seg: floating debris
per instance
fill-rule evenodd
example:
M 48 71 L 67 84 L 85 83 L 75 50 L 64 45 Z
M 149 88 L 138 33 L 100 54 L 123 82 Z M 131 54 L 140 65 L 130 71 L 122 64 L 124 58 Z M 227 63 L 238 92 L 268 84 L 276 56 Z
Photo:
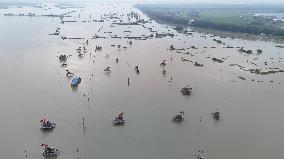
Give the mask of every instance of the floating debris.
M 218 44 L 222 44 L 223 42 L 220 40 L 214 39 L 212 40 L 218 43 Z
M 67 60 L 67 55 L 60 55 L 59 58 L 60 62 L 66 62 Z
M 252 54 L 252 50 L 245 50 L 244 47 L 242 47 L 237 51 L 242 52 L 248 54 Z
M 237 77 L 241 79 L 243 80 L 246 80 L 246 78 L 239 76 Z
M 222 63 L 224 62 L 224 61 L 220 59 L 218 59 L 214 57 L 214 58 L 211 59 L 215 62 Z
M 257 54 L 261 54 L 263 51 L 260 49 L 255 50 L 257 51 Z
M 194 65 L 200 67 L 204 66 L 202 65 L 204 64 L 200 64 L 197 62 L 195 62 Z
M 277 73 L 284 72 L 284 70 L 273 70 L 265 71 L 261 71 L 261 69 L 249 69 L 248 71 L 251 73 L 263 75 L 265 75 Z
M 67 72 L 66 75 L 67 77 L 71 77 L 74 76 L 74 73 L 73 73 L 68 70 L 65 71 Z

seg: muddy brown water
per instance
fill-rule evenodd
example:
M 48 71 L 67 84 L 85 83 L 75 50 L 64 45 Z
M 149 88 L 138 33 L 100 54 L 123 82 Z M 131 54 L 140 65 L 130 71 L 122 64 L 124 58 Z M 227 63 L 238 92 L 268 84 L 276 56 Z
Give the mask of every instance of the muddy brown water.
M 89 18 L 100 20 L 105 14 L 116 13 L 123 16 L 123 21 L 127 21 L 127 14 L 134 10 L 143 18 L 147 20 L 146 16 L 138 10 L 127 4 L 119 5 L 87 4 L 85 8 L 74 8 L 60 9 L 51 4 L 44 8 L 29 8 L 31 7 L 0 9 L 1 34 L 0 41 L 0 102 L 0 123 L 1 127 L 0 140 L 0 154 L 1 158 L 37 158 L 42 158 L 40 145 L 44 143 L 58 148 L 61 152 L 57 158 L 65 159 L 74 158 L 86 159 L 94 158 L 103 159 L 107 158 L 132 159 L 168 159 L 172 158 L 181 159 L 195 158 L 199 150 L 204 150 L 203 157 L 210 159 L 255 159 L 282 158 L 284 145 L 283 110 L 284 73 L 265 75 L 258 75 L 249 73 L 229 64 L 238 64 L 247 68 L 277 68 L 284 69 L 283 58 L 283 49 L 275 47 L 276 43 L 270 42 L 214 37 L 194 32 L 192 36 L 187 36 L 179 33 L 165 25 L 161 25 L 155 22 L 145 24 L 146 28 L 139 25 L 117 25 L 110 27 L 112 19 L 106 18 L 104 22 L 88 22 Z M 143 40 L 131 40 L 134 44 L 129 46 L 128 39 L 111 39 L 111 35 L 126 36 L 147 36 L 151 34 L 147 27 L 153 28 L 160 33 L 167 32 L 176 34 L 173 38 L 169 37 Z M 61 24 L 59 18 L 41 17 L 11 17 L 3 16 L 4 13 L 12 13 L 61 14 L 74 10 L 66 20 L 75 20 L 79 22 Z M 52 132 L 41 133 L 39 121 L 43 118 L 56 122 L 57 126 Z M 83 79 L 76 90 L 70 87 L 71 78 L 66 78 L 66 68 Z M 257 49 L 262 49 L 263 53 L 259 55 L 248 55 L 239 53 L 237 48 L 222 48 L 228 45 L 236 47 L 243 46 L 247 49 L 252 49 L 255 54 Z M 120 112 L 124 112 L 126 121 L 125 126 L 117 127 L 112 126 L 112 118 Z M 81 58 L 77 57 L 76 49 L 89 38 L 88 52 Z M 173 122 L 169 119 L 181 110 L 185 112 L 185 120 L 179 124 Z M 167 50 L 172 43 L 177 48 L 188 48 L 194 45 L 199 49 L 187 49 L 181 53 L 188 52 L 194 56 Z M 193 95 L 188 97 L 182 95 L 179 90 L 188 84 L 193 87 Z M 62 68 L 57 56 L 61 54 L 71 55 L 67 61 L 68 67 Z M 211 114 L 218 107 L 221 113 L 221 118 L 219 122 L 213 120 Z M 84 40 L 61 40 L 61 36 L 87 38 Z M 181 57 L 204 65 L 204 67 L 196 67 L 189 61 L 181 61 Z M 222 63 L 212 62 L 212 57 L 221 58 L 228 58 Z M 56 28 L 61 28 L 59 37 L 48 35 L 55 32 Z M 95 34 L 107 37 L 106 39 L 90 39 Z M 111 66 L 111 74 L 105 74 L 103 70 L 107 66 Z M 221 40 L 227 45 L 220 45 L 212 40 L 216 38 Z M 127 49 L 118 49 L 111 44 L 127 46 Z M 95 45 L 103 46 L 103 50 L 95 52 Z M 167 65 L 163 68 L 159 65 L 165 58 Z M 138 64 L 141 73 L 136 74 L 134 68 Z M 86 129 L 81 126 L 84 117 Z M 128 77 L 130 81 L 130 86 L 126 86 Z M 167 71 L 166 75 L 161 74 L 163 69 Z M 257 67 L 249 62 L 257 63 Z M 241 80 L 239 76 L 243 77 L 247 80 Z M 117 57 L 119 62 L 114 62 Z M 170 85 L 171 76 L 173 81 Z M 263 64 L 267 61 L 268 65 Z M 123 32 L 127 30 L 132 32 Z

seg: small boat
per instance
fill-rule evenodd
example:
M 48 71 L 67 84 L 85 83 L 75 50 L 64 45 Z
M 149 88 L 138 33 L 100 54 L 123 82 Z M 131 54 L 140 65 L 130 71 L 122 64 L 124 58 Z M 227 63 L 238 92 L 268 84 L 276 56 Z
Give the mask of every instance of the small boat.
M 180 122 L 184 120 L 183 115 L 184 115 L 184 111 L 181 111 L 181 112 L 172 118 L 172 120 L 176 122 Z
M 67 60 L 67 56 L 65 55 L 60 55 L 59 58 L 60 62 L 65 62 Z
M 188 84 L 187 86 L 182 88 L 181 91 L 183 95 L 191 95 L 192 91 L 192 89 Z
M 124 125 L 125 121 L 124 119 L 120 119 L 117 117 L 113 119 L 113 124 L 116 125 Z
M 135 66 L 135 70 L 138 75 L 140 71 L 139 69 L 139 66 Z
M 202 156 L 200 155 L 196 155 L 194 156 L 198 159 L 206 159 Z
M 41 129 L 44 130 L 50 130 L 56 127 L 56 123 L 53 123 L 49 121 L 45 121 L 45 119 L 44 119 L 40 121 L 41 123 Z
M 81 83 L 81 78 L 77 76 L 76 76 L 72 79 L 71 84 L 71 86 L 74 87 L 78 86 L 79 83 Z
M 212 115 L 215 120 L 219 120 L 220 118 L 220 113 L 217 108 L 217 111 L 213 112 Z
M 162 66 L 166 66 L 166 65 L 165 61 L 167 60 L 162 60 L 164 61 L 159 64 Z
M 42 155 L 45 157 L 53 157 L 58 156 L 60 152 L 59 151 L 59 150 L 54 147 L 49 147 L 48 145 L 44 145 L 43 143 L 44 149 L 42 152 Z
M 119 116 L 114 118 L 113 121 L 113 125 L 124 125 L 125 121 L 123 118 L 123 116 L 121 116 L 125 113 L 120 113 Z
M 162 71 L 163 75 L 166 75 L 166 70 L 164 70 Z
M 106 67 L 104 70 L 105 73 L 107 74 L 111 73 L 110 67 Z

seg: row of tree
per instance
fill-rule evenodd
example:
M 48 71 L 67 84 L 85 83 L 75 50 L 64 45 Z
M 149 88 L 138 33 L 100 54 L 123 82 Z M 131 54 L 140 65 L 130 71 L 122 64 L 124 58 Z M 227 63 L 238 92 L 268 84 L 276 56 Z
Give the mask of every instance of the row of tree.
M 245 33 L 253 34 L 258 35 L 262 34 L 269 35 L 280 36 L 284 36 L 284 29 L 282 28 L 278 28 L 271 26 L 262 25 L 251 23 L 253 24 L 243 25 L 227 24 L 223 23 L 213 22 L 200 19 L 198 19 L 190 23 L 191 26 L 209 29 L 214 29 L 223 31 L 227 31 Z M 186 18 L 181 17 L 171 14 L 166 13 L 168 12 L 157 11 L 149 10 L 151 9 L 139 8 L 151 18 L 162 21 L 165 21 L 173 24 L 180 25 L 188 25 L 190 21 Z
M 204 28 L 211 29 L 215 29 L 224 31 L 228 31 L 244 33 L 255 34 L 257 35 L 262 34 L 269 35 L 284 36 L 284 29 L 271 27 L 260 25 L 255 25 L 251 24 L 245 25 L 239 25 L 227 24 L 210 22 L 205 20 L 196 20 L 191 23 L 191 27 L 192 26 Z
M 175 24 L 182 25 L 187 25 L 189 24 L 189 20 L 185 18 L 179 17 L 172 14 L 169 14 L 161 12 L 154 11 L 143 9 L 143 12 L 147 14 L 150 18 L 155 19 L 160 21 L 164 21 Z

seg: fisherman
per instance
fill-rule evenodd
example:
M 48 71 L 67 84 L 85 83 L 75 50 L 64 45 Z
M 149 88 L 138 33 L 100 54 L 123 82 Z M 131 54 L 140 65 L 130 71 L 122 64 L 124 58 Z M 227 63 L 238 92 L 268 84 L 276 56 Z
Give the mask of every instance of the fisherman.
M 116 58 L 116 63 L 118 63 L 118 58 Z
M 50 127 L 51 125 L 50 121 L 48 121 L 45 123 L 47 127 Z
M 123 115 L 124 113 L 123 112 L 119 114 L 118 118 L 119 120 L 123 120 Z

